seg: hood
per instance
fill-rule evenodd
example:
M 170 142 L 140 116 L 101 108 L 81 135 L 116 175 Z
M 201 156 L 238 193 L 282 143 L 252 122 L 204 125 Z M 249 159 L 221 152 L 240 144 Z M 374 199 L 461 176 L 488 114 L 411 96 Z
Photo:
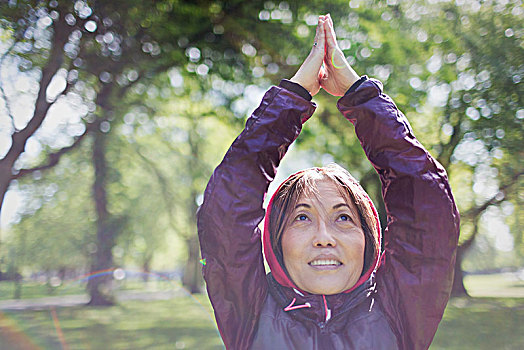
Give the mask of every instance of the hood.
M 308 170 L 306 169 L 297 172 L 289 176 L 277 189 L 272 196 L 267 206 L 262 237 L 262 244 L 265 258 L 270 268 L 273 277 L 281 286 L 295 289 L 307 294 L 307 292 L 300 290 L 291 279 L 290 279 L 283 266 L 281 266 L 272 248 L 271 240 L 269 230 L 269 220 L 273 202 L 276 195 L 279 191 L 282 185 L 288 181 L 293 176 Z M 375 259 L 368 269 L 357 281 L 354 286 L 343 292 L 348 293 L 354 290 L 366 282 L 374 271 L 378 268 L 381 252 L 377 252 Z M 381 231 L 378 213 L 373 203 L 365 191 L 364 192 L 372 210 L 375 221 L 378 234 L 379 248 L 381 241 Z

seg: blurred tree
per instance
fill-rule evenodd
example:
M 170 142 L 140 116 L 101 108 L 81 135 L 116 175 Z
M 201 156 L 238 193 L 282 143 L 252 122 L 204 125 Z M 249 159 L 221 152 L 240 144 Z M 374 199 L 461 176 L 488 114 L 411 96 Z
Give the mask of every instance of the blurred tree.
M 10 271 L 22 275 L 27 276 L 29 272 L 40 274 L 44 272 L 49 285 L 55 287 L 62 283 L 67 274 L 75 276 L 84 273 L 90 257 L 96 247 L 93 232 L 95 220 L 95 214 L 91 204 L 89 187 L 92 180 L 88 156 L 89 148 L 84 145 L 80 151 L 65 159 L 45 177 L 35 176 L 31 179 L 27 178 L 13 184 L 21 195 L 28 199 L 20 215 L 18 224 L 12 226 L 7 235 L 5 241 L 6 249 L 9 253 Z
M 118 116 L 123 114 L 125 107 L 120 102 L 129 88 L 138 82 L 172 66 L 185 66 L 187 71 L 203 76 L 210 74 L 220 75 L 224 79 L 246 79 L 251 76 L 250 66 L 244 63 L 256 56 L 257 47 L 277 45 L 267 34 L 261 42 L 250 28 L 261 27 L 266 34 L 273 26 L 279 26 L 280 22 L 269 25 L 259 22 L 257 16 L 263 2 L 229 2 L 225 4 L 209 1 L 199 3 L 166 1 L 114 1 L 110 2 L 78 1 L 26 1 L 1 3 L 3 41 L 8 46 L 2 52 L 1 63 L 5 63 L 17 73 L 26 71 L 38 85 L 38 89 L 27 94 L 35 93 L 34 111 L 28 121 L 22 122 L 11 110 L 12 101 L 20 98 L 13 87 L 6 84 L 7 80 L 3 78 L 0 90 L 7 114 L 12 122 L 1 131 L 11 136 L 11 143 L 0 161 L 0 204 L 12 180 L 37 171 L 42 171 L 57 164 L 61 156 L 78 145 L 89 132 L 93 132 L 93 159 L 95 174 L 93 194 L 98 216 L 97 226 L 99 245 L 92 267 L 93 271 L 109 268 L 112 263 L 111 251 L 121 222 L 113 218 L 107 210 L 106 177 L 109 171 L 105 154 L 107 133 Z M 54 105 L 61 100 L 72 100 L 83 96 L 83 105 L 89 107 L 81 116 L 85 126 L 71 135 L 69 145 L 60 148 L 40 138 L 41 146 L 50 150 L 41 153 L 35 158 L 23 153 L 30 138 L 38 139 L 38 131 Z M 103 279 L 97 279 L 89 285 L 93 305 L 111 303 L 110 297 L 97 292 Z M 264 64 L 268 65 L 268 70 L 274 70 L 277 65 L 271 65 L 272 55 L 262 50 Z M 288 5 L 282 7 L 282 22 L 290 22 L 290 11 Z
M 431 87 L 427 89 L 429 96 L 443 94 L 448 98 L 441 100 L 442 114 L 438 121 L 439 141 L 434 147 L 438 160 L 448 169 L 452 182 L 463 182 L 464 171 L 469 171 L 471 182 L 469 188 L 468 198 L 458 197 L 462 221 L 462 238 L 457 254 L 455 277 L 452 294 L 456 296 L 468 295 L 463 283 L 462 265 L 464 256 L 471 246 L 480 231 L 479 220 L 491 207 L 517 200 L 518 192 L 514 190 L 524 174 L 522 163 L 524 155 L 522 148 L 524 109 L 524 93 L 521 82 L 524 72 L 524 33 L 520 25 L 524 13 L 520 2 L 508 3 L 486 3 L 481 6 L 469 1 L 464 7 L 445 5 L 438 14 L 442 24 L 437 27 L 443 42 L 427 63 L 427 69 L 440 66 Z M 522 229 L 514 226 L 514 242 L 522 241 Z M 504 229 L 500 227 L 493 233 L 502 237 Z M 436 29 L 434 21 L 426 27 Z M 511 240 L 510 235 L 502 239 Z M 485 40 L 489 33 L 490 40 Z
M 507 235 L 503 227 L 495 228 L 493 235 L 514 243 L 517 251 L 522 252 L 522 209 L 518 204 L 522 202 L 522 149 L 524 109 L 521 79 L 524 73 L 523 31 L 519 25 L 524 14 L 520 1 L 510 2 L 490 2 L 464 1 L 459 4 L 412 1 L 396 2 L 350 1 L 351 12 L 333 20 L 343 24 L 337 31 L 340 46 L 345 48 L 351 62 L 359 73 L 366 73 L 383 81 L 387 92 L 407 115 L 419 139 L 447 169 L 459 208 L 462 212 L 461 241 L 457 256 L 453 295 L 462 295 L 466 293 L 463 283 L 462 263 L 464 256 L 482 229 L 481 218 L 495 205 L 517 215 L 506 215 L 513 237 Z M 348 167 L 374 196 L 385 224 L 385 215 L 376 176 L 367 162 L 362 162 L 362 153 L 352 133 L 340 132 L 348 127 L 346 121 L 339 118 L 331 97 L 327 96 L 327 100 L 319 109 L 319 124 L 305 129 L 305 137 L 299 139 L 305 148 L 312 148 L 318 162 L 334 159 Z M 325 96 L 319 95 L 318 100 L 323 102 Z M 483 230 L 494 230 L 492 225 Z
M 93 161 L 96 175 L 93 188 L 98 212 L 98 256 L 93 261 L 92 271 L 112 267 L 112 251 L 121 232 L 131 224 L 127 210 L 111 210 L 119 192 L 114 190 L 125 168 L 119 169 L 117 145 L 121 145 L 112 131 L 123 125 L 128 111 L 164 93 L 161 84 L 150 80 L 161 72 L 175 66 L 168 75 L 172 88 L 180 90 L 187 75 L 194 75 L 204 89 L 192 87 L 200 98 L 174 102 L 182 104 L 200 104 L 202 100 L 212 100 L 232 110 L 234 115 L 225 114 L 228 122 L 238 131 L 251 107 L 259 102 L 260 88 L 292 76 L 309 51 L 317 14 L 330 12 L 335 21 L 339 42 L 357 71 L 381 79 L 387 91 L 413 123 L 417 135 L 436 157 L 447 167 L 463 217 L 462 232 L 473 238 L 477 220 L 490 206 L 513 202 L 515 213 L 522 213 L 521 186 L 512 191 L 520 182 L 522 151 L 518 146 L 522 136 L 522 31 L 518 25 L 523 13 L 518 1 L 501 3 L 462 1 L 459 6 L 445 2 L 410 1 L 332 0 L 324 2 L 221 2 L 129 1 L 95 2 L 20 1 L 0 5 L 3 42 L 8 44 L 0 63 L 34 74 L 39 85 L 33 117 L 25 128 L 11 110 L 12 90 L 2 78 L 0 91 L 11 121 L 1 132 L 11 135 L 11 147 L 0 162 L 1 199 L 12 179 L 55 165 L 61 155 L 77 145 L 85 134 L 93 132 Z M 298 143 L 320 162 L 333 159 L 348 167 L 375 197 L 380 199 L 380 185 L 352 133 L 339 131 L 348 127 L 335 110 L 333 97 L 319 95 L 320 108 Z M 44 151 L 34 161 L 20 156 L 27 142 L 42 123 L 53 102 L 80 97 L 87 108 L 81 117 L 86 126 L 68 134 L 69 144 L 61 148 L 40 137 Z M 198 155 L 178 168 L 193 170 L 202 154 L 198 126 L 188 125 L 184 132 L 189 154 Z M 170 182 L 157 162 L 150 162 L 149 166 L 161 186 Z M 509 222 L 516 244 L 523 241 L 518 216 Z M 190 205 L 201 189 L 186 182 Z M 160 106 L 154 104 L 145 109 L 143 120 L 148 120 Z M 103 303 L 111 298 L 96 295 L 98 287 L 94 285 L 89 288 L 94 299 Z M 190 261 L 197 263 L 194 247 L 188 239 Z M 193 213 L 196 207 L 184 209 L 171 205 L 176 211 Z M 189 119 L 203 112 L 185 110 Z M 497 36 L 498 40 L 485 40 L 487 32 Z M 193 227 L 183 237 L 196 237 Z M 218 160 L 224 152 L 210 151 Z M 185 176 L 204 176 L 205 170 Z M 199 283 L 184 280 L 191 289 Z M 385 224 L 383 204 L 378 205 Z M 145 252 L 144 265 L 151 254 Z M 149 154 L 140 147 L 140 155 Z M 149 157 L 140 157 L 145 165 Z M 53 79 L 57 85 L 51 89 Z
M 200 271 L 200 255 L 196 232 L 196 210 L 202 193 L 216 163 L 215 151 L 219 149 L 224 152 L 239 127 L 231 127 L 232 113 L 221 104 L 221 100 L 213 99 L 214 91 L 204 80 L 187 77 L 178 83 L 176 87 L 166 87 L 178 73 L 176 69 L 158 77 L 148 89 L 160 91 L 153 97 L 144 102 L 138 95 L 135 102 L 129 102 L 133 106 L 125 116 L 124 121 L 117 132 L 122 136 L 122 141 L 131 152 L 125 162 L 135 163 L 147 171 L 150 188 L 153 179 L 154 187 L 149 189 L 149 193 L 156 193 L 151 200 L 158 209 L 163 208 L 162 220 L 153 225 L 175 232 L 185 243 L 187 250 L 182 282 L 191 293 L 199 291 L 203 283 Z M 130 236 L 145 242 L 156 241 L 155 237 L 138 236 L 134 233 Z M 133 218 L 129 221 L 135 229 L 143 226 L 144 222 Z M 143 255 L 146 263 L 152 257 L 153 251 L 145 251 Z M 126 173 L 127 182 L 134 183 L 136 175 Z M 138 230 L 145 232 L 153 226 L 149 226 Z M 151 118 L 146 117 L 150 112 Z

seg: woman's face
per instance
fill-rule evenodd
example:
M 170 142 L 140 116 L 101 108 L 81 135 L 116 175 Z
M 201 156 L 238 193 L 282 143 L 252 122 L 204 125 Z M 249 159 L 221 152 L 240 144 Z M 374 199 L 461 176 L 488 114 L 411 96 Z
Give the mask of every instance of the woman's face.
M 282 237 L 282 248 L 284 264 L 291 278 L 300 289 L 315 294 L 336 294 L 351 288 L 358 280 L 362 272 L 364 262 L 365 238 L 356 204 L 347 201 L 340 193 L 335 184 L 329 180 L 322 180 L 317 183 L 319 195 L 310 197 L 302 196 L 299 200 L 290 217 L 291 221 L 283 232 Z

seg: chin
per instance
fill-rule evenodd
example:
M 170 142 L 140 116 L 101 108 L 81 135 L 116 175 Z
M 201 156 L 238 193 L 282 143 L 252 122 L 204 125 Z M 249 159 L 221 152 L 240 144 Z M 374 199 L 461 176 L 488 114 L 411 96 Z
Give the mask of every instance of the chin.
M 310 286 L 310 288 L 304 288 L 304 290 L 310 293 L 315 294 L 330 295 L 339 294 L 352 287 L 338 286 L 329 286 L 323 285 L 321 286 Z

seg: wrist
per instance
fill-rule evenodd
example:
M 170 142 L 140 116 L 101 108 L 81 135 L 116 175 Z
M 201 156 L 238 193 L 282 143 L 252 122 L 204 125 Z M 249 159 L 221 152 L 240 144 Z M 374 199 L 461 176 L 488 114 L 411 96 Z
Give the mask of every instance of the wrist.
M 353 83 L 345 93 L 344 95 L 346 95 L 350 93 L 355 91 L 364 81 L 368 80 L 368 79 L 367 75 L 362 75 L 357 81 Z
M 297 94 L 303 98 L 309 101 L 312 101 L 312 97 L 308 90 L 307 90 L 301 85 L 295 82 L 286 79 L 282 79 L 279 85 L 279 86 Z
M 299 85 L 310 93 L 311 93 L 311 89 L 300 79 L 295 76 L 293 76 L 293 77 L 289 79 L 289 81 Z

